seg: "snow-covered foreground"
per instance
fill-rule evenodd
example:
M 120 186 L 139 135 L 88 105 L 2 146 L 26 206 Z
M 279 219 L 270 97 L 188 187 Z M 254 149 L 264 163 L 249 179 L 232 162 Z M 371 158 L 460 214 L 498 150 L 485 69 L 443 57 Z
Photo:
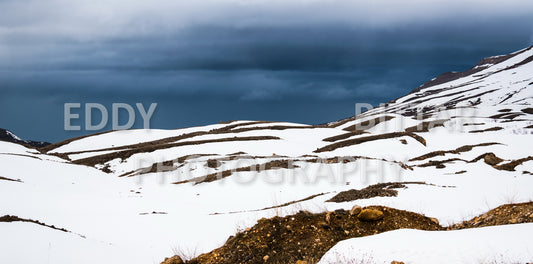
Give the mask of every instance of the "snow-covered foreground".
M 533 241 L 530 237 L 533 233 L 533 223 L 497 226 L 451 231 L 426 231 L 407 229 L 403 229 L 391 231 L 372 236 L 348 239 L 340 242 L 327 252 L 319 262 L 321 264 L 351 263 L 372 264 L 389 264 L 393 261 L 401 261 L 407 264 L 424 264 L 428 263 L 437 264 L 480 264 L 529 263 L 533 260 Z
M 11 215 L 40 221 L 73 232 L 68 233 L 27 222 L 0 223 L 0 247 L 10 249 L 0 251 L 0 263 L 158 263 L 179 251 L 194 256 L 220 247 L 230 235 L 253 225 L 259 218 L 293 214 L 301 210 L 319 212 L 350 208 L 354 205 L 383 205 L 435 217 L 443 227 L 464 221 L 504 204 L 533 201 L 533 143 L 531 139 L 533 120 L 533 49 L 526 49 L 508 56 L 488 58 L 473 74 L 425 88 L 390 103 L 357 116 L 320 126 L 276 122 L 238 121 L 186 129 L 113 131 L 55 144 L 38 150 L 7 142 L 0 142 L 0 216 Z M 417 182 L 426 184 L 406 184 L 395 197 L 376 197 L 339 203 L 326 202 L 341 191 L 360 189 L 382 182 Z M 464 231 L 423 233 L 419 236 L 449 236 L 477 231 Z M 514 227 L 497 227 L 482 230 L 499 230 L 512 233 L 515 228 L 530 228 L 530 224 Z M 516 246 L 516 257 L 526 257 L 529 253 Z M 269 164 L 273 167 L 259 171 L 249 166 Z M 409 247 L 414 240 L 406 239 L 402 246 Z M 216 172 L 218 178 L 201 182 Z M 478 244 L 486 250 L 489 244 Z

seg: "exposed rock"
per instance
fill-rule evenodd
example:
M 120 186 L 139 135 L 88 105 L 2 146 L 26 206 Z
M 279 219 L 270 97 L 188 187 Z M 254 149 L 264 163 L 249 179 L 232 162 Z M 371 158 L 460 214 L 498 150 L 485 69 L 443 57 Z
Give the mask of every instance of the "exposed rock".
M 398 195 L 398 191 L 394 189 L 407 188 L 405 184 L 427 184 L 424 182 L 388 182 L 384 183 L 380 183 L 368 186 L 364 188 L 359 190 L 353 189 L 345 191 L 340 192 L 326 202 L 335 202 L 337 203 L 351 201 L 362 199 L 367 199 L 375 197 L 393 197 Z
M 439 223 L 438 219 L 434 218 L 430 218 L 432 217 L 428 218 L 433 222 L 437 224 L 439 224 Z
M 495 165 L 503 161 L 503 159 L 497 157 L 494 153 L 490 152 L 491 153 L 487 153 L 484 157 L 484 162 L 488 164 L 489 165 Z
M 522 164 L 523 163 L 528 161 L 533 160 L 533 156 L 528 156 L 528 157 L 515 160 L 502 164 L 493 166 L 495 169 L 502 170 L 511 171 L 515 171 L 515 167 Z
M 218 168 L 222 163 L 219 161 L 215 159 L 211 159 L 207 160 L 207 167 L 214 168 Z
M 375 209 L 363 209 L 357 216 L 360 220 L 365 221 L 375 221 L 383 219 L 384 215 L 382 211 Z
M 178 256 L 176 255 L 170 258 L 165 258 L 165 260 L 160 264 L 182 264 L 186 263 Z
M 533 212 L 533 202 L 526 202 L 528 203 L 511 204 L 503 205 L 499 207 L 495 208 L 484 214 L 467 221 L 448 227 L 449 230 L 476 227 L 491 226 L 512 224 L 523 223 L 529 223 L 533 222 L 533 217 L 531 212 Z
M 358 205 L 354 205 L 350 211 L 350 215 L 357 215 L 362 211 L 362 207 Z

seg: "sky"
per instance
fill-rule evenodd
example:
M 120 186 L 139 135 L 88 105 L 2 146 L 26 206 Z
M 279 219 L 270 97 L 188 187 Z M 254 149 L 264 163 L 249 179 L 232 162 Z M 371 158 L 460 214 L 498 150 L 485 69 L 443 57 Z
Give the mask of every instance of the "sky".
M 405 94 L 443 72 L 467 70 L 484 57 L 509 53 L 533 45 L 533 1 L 435 0 L 378 1 L 316 0 L 209 0 L 205 1 L 83 0 L 0 0 L 0 127 L 9 129 L 22 138 L 54 142 L 77 136 L 99 132 L 84 129 L 84 108 L 75 110 L 81 117 L 72 124 L 82 126 L 81 131 L 64 131 L 64 103 L 99 103 L 111 110 L 112 103 L 143 103 L 146 109 L 152 103 L 158 104 L 151 120 L 151 128 L 171 129 L 211 124 L 231 120 L 264 120 L 319 124 L 355 115 L 355 103 L 382 104 Z M 137 115 L 134 128 L 143 127 L 142 119 Z M 93 123 L 98 123 L 100 116 L 95 111 Z M 110 124 L 101 130 L 111 129 Z M 125 115 L 119 115 L 122 123 Z

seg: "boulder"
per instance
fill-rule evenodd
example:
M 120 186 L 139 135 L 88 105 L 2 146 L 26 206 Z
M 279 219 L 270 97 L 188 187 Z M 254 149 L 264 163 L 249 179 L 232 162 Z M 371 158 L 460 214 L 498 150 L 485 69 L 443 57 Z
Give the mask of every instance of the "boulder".
M 357 215 L 362 211 L 362 207 L 358 205 L 354 205 L 350 211 L 350 213 L 349 211 L 350 215 Z
M 383 212 L 379 210 L 375 209 L 363 209 L 357 216 L 360 220 L 365 221 L 374 221 L 381 220 L 384 216 Z

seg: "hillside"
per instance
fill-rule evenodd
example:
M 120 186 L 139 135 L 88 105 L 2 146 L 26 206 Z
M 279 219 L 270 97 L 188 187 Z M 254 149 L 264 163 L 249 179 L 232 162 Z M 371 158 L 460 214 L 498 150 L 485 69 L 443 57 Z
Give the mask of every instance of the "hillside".
M 335 238 L 329 243 L 319 246 L 316 255 L 304 253 L 291 261 L 303 259 L 317 263 L 322 253 L 326 254 L 320 263 L 342 262 L 355 263 L 376 250 L 381 258 L 370 257 L 377 263 L 389 263 L 393 260 L 423 264 L 423 255 L 399 255 L 388 246 L 402 244 L 411 237 L 420 237 L 420 241 L 491 237 L 504 237 L 508 234 L 531 234 L 531 224 L 525 224 L 530 207 L 525 207 L 514 226 L 507 220 L 498 221 L 495 226 L 477 230 L 468 221 L 503 205 L 533 201 L 533 140 L 533 46 L 508 55 L 486 58 L 466 72 L 444 74 L 417 88 L 407 95 L 353 117 L 318 126 L 292 123 L 242 120 L 204 126 L 171 130 L 141 130 L 111 131 L 59 142 L 35 149 L 13 142 L 0 141 L 0 216 L 7 215 L 32 221 L 0 221 L 0 247 L 12 249 L 0 257 L 0 263 L 24 263 L 48 261 L 54 263 L 158 263 L 176 254 L 191 258 L 207 252 L 204 258 L 219 252 L 239 252 L 231 245 L 243 245 L 238 240 L 227 238 L 265 227 L 261 223 L 308 216 L 304 222 L 288 225 L 302 227 L 319 225 L 329 212 L 336 211 L 344 221 L 352 221 L 347 212 L 355 205 L 396 212 L 364 227 L 357 225 L 343 228 L 352 235 L 330 237 L 331 233 L 294 232 L 315 238 Z M 526 236 L 517 236 L 513 243 L 520 244 L 504 260 L 521 262 L 533 260 L 533 244 Z M 256 243 L 265 263 L 286 260 L 273 255 L 289 247 L 288 243 L 268 244 Z M 438 248 L 445 242 L 419 250 L 444 255 Z M 289 239 L 285 224 L 278 238 Z M 484 252 L 500 244 L 480 244 Z M 453 246 L 447 253 L 452 261 L 457 260 Z M 410 216 L 404 223 L 395 217 L 403 214 Z M 361 255 L 348 254 L 354 248 L 361 248 Z M 409 221 L 410 217 L 423 223 L 422 227 Z M 255 255 L 250 260 L 237 260 L 257 264 Z M 409 228 L 435 231 L 392 230 Z M 367 243 L 373 247 L 359 247 Z M 390 244 L 379 244 L 385 239 Z

